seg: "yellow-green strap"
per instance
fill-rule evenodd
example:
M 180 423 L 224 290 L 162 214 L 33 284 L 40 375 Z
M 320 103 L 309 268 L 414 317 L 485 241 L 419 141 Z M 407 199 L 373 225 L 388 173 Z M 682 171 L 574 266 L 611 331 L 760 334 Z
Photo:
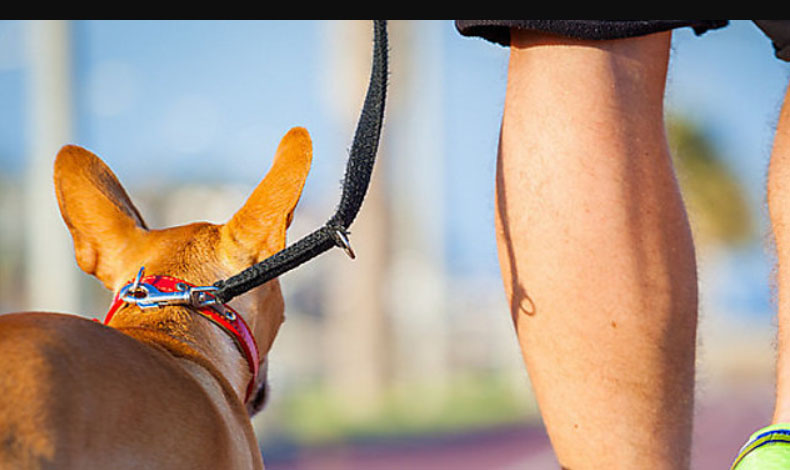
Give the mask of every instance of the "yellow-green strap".
M 790 423 L 779 423 L 764 428 L 754 433 L 742 448 L 731 466 L 731 470 L 783 470 L 790 469 Z

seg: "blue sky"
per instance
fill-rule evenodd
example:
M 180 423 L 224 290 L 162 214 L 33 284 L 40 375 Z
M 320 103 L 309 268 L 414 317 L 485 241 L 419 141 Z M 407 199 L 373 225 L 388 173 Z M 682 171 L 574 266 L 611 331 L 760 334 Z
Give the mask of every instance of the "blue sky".
M 330 98 L 339 77 L 328 72 L 327 46 L 331 29 L 322 22 L 277 21 L 257 22 L 174 22 L 92 21 L 73 24 L 75 123 L 74 141 L 97 152 L 131 188 L 151 178 L 151 163 L 156 163 L 156 179 L 186 178 L 254 184 L 260 179 L 281 136 L 294 124 L 309 128 L 315 147 L 314 169 L 305 192 L 306 201 L 334 201 L 351 135 L 336 119 Z M 439 77 L 424 82 L 440 107 L 440 162 L 444 165 L 443 194 L 446 201 L 444 219 L 450 269 L 468 275 L 496 275 L 497 267 L 493 236 L 493 179 L 498 129 L 506 81 L 507 50 L 480 40 L 460 37 L 449 20 L 418 23 L 411 39 L 430 38 L 431 43 L 417 48 L 421 55 L 414 62 L 418 70 L 430 70 Z M 743 178 L 757 211 L 762 211 L 763 185 L 775 120 L 788 78 L 788 65 L 775 59 L 769 40 L 749 21 L 735 21 L 728 27 L 697 38 L 689 28 L 675 32 L 667 93 L 668 108 L 693 118 L 711 135 L 725 158 Z M 26 148 L 25 22 L 1 21 L 0 26 L 0 171 L 11 174 L 23 171 Z M 755 269 L 766 274 L 768 261 L 754 254 Z

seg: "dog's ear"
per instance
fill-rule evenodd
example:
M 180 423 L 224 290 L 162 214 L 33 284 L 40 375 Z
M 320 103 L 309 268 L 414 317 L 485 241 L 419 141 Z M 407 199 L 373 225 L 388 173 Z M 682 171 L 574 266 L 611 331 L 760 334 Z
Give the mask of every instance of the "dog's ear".
M 244 264 L 255 263 L 284 248 L 286 240 L 286 229 L 290 225 L 294 210 L 299 200 L 311 165 L 312 155 L 312 142 L 306 129 L 297 127 L 290 130 L 282 139 L 277 149 L 271 168 L 244 205 L 222 229 L 223 236 L 233 243 L 223 244 L 232 246 L 236 253 L 228 253 L 233 258 L 240 261 Z
M 61 213 L 72 235 L 76 259 L 81 269 L 87 273 L 94 275 L 111 289 L 124 263 L 126 248 L 134 245 L 134 240 L 147 230 L 146 225 L 113 172 L 94 154 L 80 147 L 70 145 L 62 148 L 56 158 L 54 172 L 55 190 Z

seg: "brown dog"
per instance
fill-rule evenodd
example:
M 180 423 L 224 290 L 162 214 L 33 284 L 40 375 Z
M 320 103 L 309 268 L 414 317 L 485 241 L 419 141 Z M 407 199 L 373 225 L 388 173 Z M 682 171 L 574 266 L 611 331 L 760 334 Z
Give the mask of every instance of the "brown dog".
M 238 469 L 263 468 L 262 459 L 249 417 L 262 406 L 265 394 L 266 355 L 284 318 L 284 302 L 276 279 L 234 300 L 231 307 L 242 317 L 229 326 L 222 321 L 232 319 L 231 310 L 221 309 L 218 320 L 187 306 L 171 306 L 143 309 L 135 304 L 118 301 L 117 293 L 144 267 L 147 274 L 198 286 L 209 286 L 284 248 L 285 235 L 312 161 L 312 145 L 306 129 L 294 128 L 281 140 L 271 169 L 241 209 L 224 225 L 201 223 L 150 231 L 113 173 L 96 155 L 76 146 L 63 147 L 56 158 L 54 180 L 61 213 L 72 234 L 78 265 L 117 294 L 108 326 L 75 316 L 46 313 L 25 313 L 0 316 L 0 469 L 66 468 L 71 469 Z M 236 328 L 251 332 L 254 342 L 228 332 Z

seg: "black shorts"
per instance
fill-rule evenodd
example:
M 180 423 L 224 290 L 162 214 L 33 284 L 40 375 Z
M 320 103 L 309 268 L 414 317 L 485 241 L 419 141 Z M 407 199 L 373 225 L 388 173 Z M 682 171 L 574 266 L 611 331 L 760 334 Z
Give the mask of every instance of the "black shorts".
M 464 36 L 477 36 L 504 46 L 510 46 L 510 29 L 514 28 L 541 31 L 578 39 L 601 40 L 618 39 L 639 36 L 684 27 L 692 27 L 698 36 L 709 30 L 721 28 L 728 24 L 728 20 L 456 20 L 456 28 Z M 780 59 L 790 62 L 790 20 L 752 20 L 772 41 L 776 55 Z

